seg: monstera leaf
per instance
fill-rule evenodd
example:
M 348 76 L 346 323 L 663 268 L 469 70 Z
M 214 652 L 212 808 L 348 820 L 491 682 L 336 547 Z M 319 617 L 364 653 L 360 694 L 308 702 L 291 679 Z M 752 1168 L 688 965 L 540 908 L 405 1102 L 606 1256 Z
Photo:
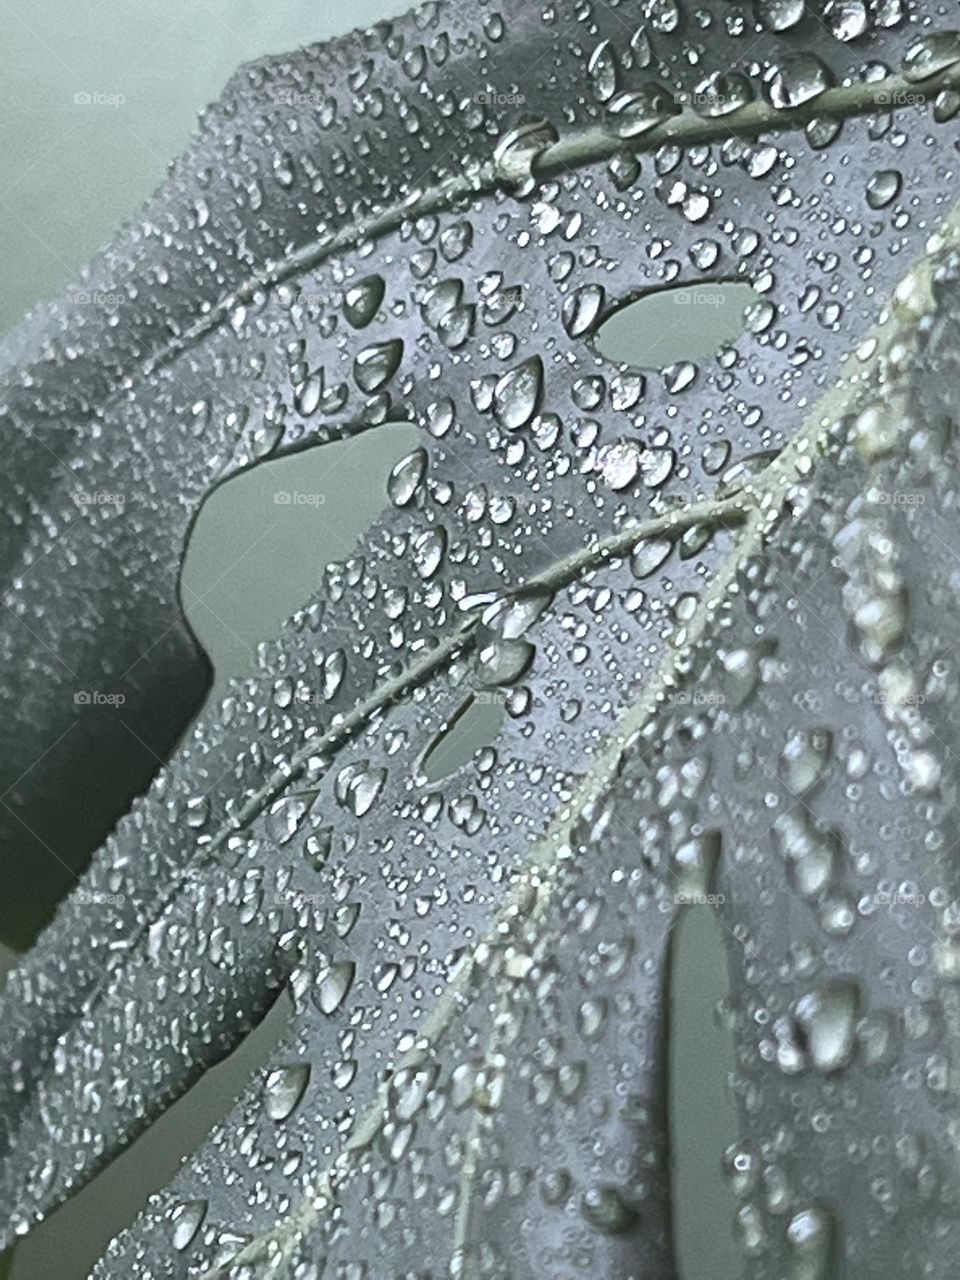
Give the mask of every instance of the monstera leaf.
M 7 619 L 2 771 L 12 856 L 28 858 L 27 830 L 69 862 L 166 752 L 205 686 L 206 670 L 179 615 L 175 576 L 191 521 L 212 485 L 257 461 L 403 418 L 419 425 L 422 442 L 392 473 L 391 509 L 218 706 L 209 709 L 113 831 L 5 990 L 0 1177 L 9 1240 L 74 1191 L 239 1040 L 285 989 L 294 1004 L 289 1037 L 227 1118 L 101 1262 L 96 1276 L 667 1280 L 673 1275 L 664 1090 L 671 929 L 688 902 L 711 898 L 728 935 L 743 1142 L 728 1154 L 749 1277 L 890 1279 L 952 1276 L 958 1241 L 956 1058 L 960 937 L 954 854 L 958 774 L 956 361 L 960 224 L 952 214 L 960 101 L 960 37 L 939 28 L 943 6 L 905 0 L 489 4 L 449 0 L 340 42 L 242 68 L 153 202 L 80 282 L 107 305 L 41 308 L 4 348 Z M 620 306 L 656 290 L 737 280 L 755 288 L 746 335 L 710 361 L 645 373 L 604 360 L 595 333 Z M 442 781 L 423 762 L 474 699 L 502 699 L 506 723 L 496 743 Z M 79 782 L 92 754 L 101 774 L 92 794 Z M 138 738 L 144 754 L 113 777 Z

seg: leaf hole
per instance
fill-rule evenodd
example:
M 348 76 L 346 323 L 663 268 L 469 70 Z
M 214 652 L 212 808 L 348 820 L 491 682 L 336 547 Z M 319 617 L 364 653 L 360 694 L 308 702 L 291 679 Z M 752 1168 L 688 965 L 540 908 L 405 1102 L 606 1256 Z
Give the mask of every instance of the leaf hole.
M 387 423 L 346 439 L 310 447 L 289 456 L 257 464 L 222 483 L 207 498 L 192 529 L 181 576 L 181 602 L 189 624 L 214 666 L 216 683 L 210 698 L 219 700 L 227 679 L 252 671 L 259 642 L 273 639 L 290 616 L 317 592 L 327 563 L 348 558 L 355 552 L 357 541 L 389 505 L 387 485 L 392 468 L 420 442 L 420 431 L 409 423 Z
M 419 771 L 427 781 L 433 783 L 451 775 L 471 761 L 478 750 L 493 743 L 500 734 L 505 716 L 505 698 L 500 691 L 479 692 L 465 700 L 444 728 L 432 741 L 422 759 Z
M 747 308 L 759 297 L 750 284 L 739 281 L 706 282 L 650 291 L 624 304 L 605 320 L 592 340 L 596 350 L 605 360 L 639 369 L 658 369 L 686 362 L 698 363 L 715 356 L 745 332 Z
M 726 1083 L 736 1068 L 732 1035 L 721 1023 L 717 1012 L 730 994 L 725 928 L 710 905 L 685 906 L 672 934 L 669 969 L 669 1118 L 673 1212 L 679 1280 L 698 1280 L 705 1275 L 714 1280 L 741 1280 L 744 1261 L 732 1234 L 737 1203 L 723 1175 L 723 1152 L 739 1138 L 739 1123 L 735 1103 Z

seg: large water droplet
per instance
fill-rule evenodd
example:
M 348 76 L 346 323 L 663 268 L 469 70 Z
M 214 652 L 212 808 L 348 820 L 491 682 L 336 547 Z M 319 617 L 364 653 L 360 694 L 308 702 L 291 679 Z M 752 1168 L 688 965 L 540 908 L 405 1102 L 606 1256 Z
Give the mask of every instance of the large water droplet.
M 534 415 L 538 407 L 543 387 L 543 366 L 539 357 L 532 357 L 500 378 L 494 390 L 494 410 L 499 423 L 508 430 L 516 430 L 526 425 Z
M 804 0 L 755 0 L 755 11 L 758 23 L 767 30 L 774 32 L 783 32 L 798 24 L 804 16 Z
M 478 678 L 484 686 L 493 687 L 513 684 L 525 673 L 533 659 L 535 652 L 535 647 L 527 641 L 520 639 L 509 640 L 499 636 L 494 636 L 479 645 L 477 657 L 477 668 Z
M 780 757 L 781 776 L 788 790 L 795 796 L 803 795 L 812 789 L 826 774 L 831 760 L 831 735 L 827 729 L 797 730 L 788 738 Z
M 831 87 L 833 80 L 829 70 L 814 54 L 804 52 L 793 55 L 782 60 L 770 84 L 770 99 L 774 107 L 782 109 L 795 108 L 813 100 Z
M 833 35 L 841 41 L 848 42 L 858 38 L 867 30 L 868 22 L 867 7 L 863 0 L 828 0 L 823 11 L 823 18 Z
M 347 289 L 344 295 L 343 311 L 346 319 L 355 328 L 365 327 L 373 319 L 382 303 L 385 290 L 385 282 L 380 276 L 372 275 L 359 281 Z
M 589 284 L 578 289 L 565 299 L 562 316 L 565 329 L 571 337 L 578 337 L 588 333 L 592 330 L 602 310 L 604 298 L 604 288 L 596 284 Z
M 868 181 L 866 189 L 867 202 L 870 208 L 877 210 L 886 207 L 896 198 L 900 191 L 902 184 L 902 176 L 898 170 L 892 169 L 877 170 Z
M 613 135 L 625 139 L 631 139 L 651 130 L 682 111 L 682 107 L 675 99 L 670 89 L 657 82 L 650 82 L 639 89 L 619 95 L 610 103 L 608 125 Z
M 822 1207 L 812 1206 L 795 1213 L 787 1227 L 787 1239 L 791 1256 L 788 1280 L 828 1280 L 832 1273 L 833 1237 L 834 1233 L 831 1215 Z
M 801 997 L 796 1006 L 795 1017 L 802 1030 L 808 1054 L 813 1065 L 818 1071 L 829 1073 L 839 1070 L 848 1064 L 851 1059 L 855 1042 L 855 1028 L 859 1005 L 859 992 L 855 982 L 843 979 L 837 979 Z
M 691 101 L 695 111 L 699 114 L 709 117 L 720 117 L 731 113 L 745 106 L 755 98 L 753 87 L 747 77 L 737 72 L 716 72 L 699 83 L 693 93 Z
M 271 1070 L 267 1075 L 264 1088 L 264 1104 L 267 1115 L 274 1121 L 282 1121 L 292 1114 L 303 1096 L 310 1078 L 311 1070 L 309 1064 L 294 1064 Z
M 208 1205 L 206 1200 L 195 1200 L 179 1204 L 170 1212 L 170 1220 L 173 1226 L 173 1245 L 176 1250 L 183 1251 L 187 1249 L 195 1238 L 206 1216 Z
M 320 1011 L 327 1015 L 331 1015 L 339 1009 L 352 986 L 355 974 L 355 964 L 351 961 L 340 961 L 323 968 L 318 975 L 313 998 Z
M 605 481 L 613 490 L 618 491 L 629 487 L 635 480 L 640 470 L 641 448 L 632 441 L 621 440 L 602 447 L 597 456 L 597 465 Z
M 912 45 L 905 56 L 903 67 L 904 78 L 912 83 L 921 82 L 950 68 L 960 62 L 960 31 L 940 31 L 924 37 Z
M 617 1189 L 609 1186 L 595 1186 L 585 1191 L 581 1200 L 581 1210 L 584 1218 L 592 1227 L 603 1234 L 616 1235 L 629 1231 L 638 1224 L 638 1215 L 623 1199 Z
M 354 378 L 359 388 L 365 392 L 371 393 L 380 389 L 391 380 L 399 365 L 404 350 L 402 340 L 398 338 L 375 344 L 362 350 L 358 355 L 354 364 Z
M 402 507 L 408 505 L 412 500 L 421 484 L 427 465 L 427 452 L 422 449 L 417 449 L 407 455 L 396 464 L 390 474 L 387 485 L 388 495 L 395 506 Z

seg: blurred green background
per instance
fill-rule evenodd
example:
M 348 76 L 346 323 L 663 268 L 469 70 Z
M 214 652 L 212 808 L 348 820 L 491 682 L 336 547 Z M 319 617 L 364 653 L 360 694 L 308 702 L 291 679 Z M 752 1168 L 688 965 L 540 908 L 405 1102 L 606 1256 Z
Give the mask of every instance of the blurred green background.
M 7 333 L 34 302 L 57 294 L 162 180 L 168 160 L 184 149 L 198 114 L 242 61 L 332 36 L 406 10 L 405 0 L 354 0 L 343 6 L 280 0 L 268 6 L 248 0 L 150 0 L 133 7 L 128 0 L 7 0 L 3 5 L 5 38 L 0 47 L 0 271 L 0 334 Z M 189 548 L 183 579 L 184 608 L 216 667 L 215 697 L 230 676 L 249 669 L 257 641 L 273 636 L 284 619 L 318 586 L 325 562 L 348 554 L 356 538 L 386 505 L 385 481 L 391 465 L 408 451 L 414 428 L 399 427 L 314 451 L 252 471 L 214 493 L 203 510 Z M 742 1269 L 732 1234 L 734 1203 L 719 1174 L 721 1150 L 737 1136 L 732 1109 L 723 1087 L 733 1056 L 714 1012 L 727 991 L 719 928 L 705 907 L 690 909 L 678 932 L 673 991 L 672 1106 L 676 1152 L 677 1220 L 683 1280 L 737 1280 Z M 10 1280 L 82 1280 L 113 1234 L 122 1228 L 225 1111 L 282 1034 L 287 1008 L 281 1003 L 233 1057 L 214 1070 L 95 1181 L 17 1246 Z M 626 313 L 608 332 L 608 355 L 655 364 L 708 354 L 739 329 L 740 306 L 682 309 L 683 326 L 672 325 L 663 300 L 640 318 Z M 277 487 L 325 493 L 322 506 L 279 507 L 269 498 Z M 0 979 L 14 957 L 0 943 Z M 92 94 L 106 101 L 79 105 L 76 94 Z

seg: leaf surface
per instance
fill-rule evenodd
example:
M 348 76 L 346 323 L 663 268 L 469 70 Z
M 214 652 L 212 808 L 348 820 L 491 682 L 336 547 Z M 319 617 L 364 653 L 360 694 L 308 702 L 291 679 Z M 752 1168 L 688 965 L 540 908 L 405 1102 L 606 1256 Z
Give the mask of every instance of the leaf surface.
M 428 5 L 404 21 L 242 70 L 148 211 L 90 271 L 91 287 L 130 281 L 132 305 L 84 319 L 68 305 L 34 317 L 4 351 L 19 519 L 7 554 L 18 621 L 8 658 L 26 663 L 28 624 L 59 605 L 51 636 L 76 673 L 99 689 L 144 649 L 162 655 L 143 682 L 145 713 L 188 658 L 171 573 L 202 497 L 220 478 L 257 460 L 403 417 L 422 427 L 422 442 L 391 478 L 392 507 L 219 707 L 210 709 L 105 844 L 5 993 L 0 1186 L 18 1232 L 79 1186 L 241 1037 L 286 985 L 296 1013 L 277 1060 L 100 1266 L 102 1276 L 278 1276 L 671 1277 L 664 1080 L 670 928 L 689 898 L 712 896 L 730 933 L 744 1146 L 730 1155 L 750 1275 L 946 1276 L 955 1245 L 950 1056 L 955 1039 L 951 633 L 956 495 L 952 361 L 957 229 L 947 217 L 960 46 L 896 4 L 830 6 L 821 17 L 781 3 L 684 10 L 669 1 L 640 7 Z M 746 279 L 759 292 L 743 339 L 710 363 L 643 372 L 604 363 L 590 337 L 616 306 L 655 288 Z M 499 741 L 449 778 L 428 783 L 419 764 L 469 695 L 502 696 L 508 715 Z M 64 518 L 72 483 L 44 451 L 96 484 L 143 482 L 137 509 Z M 83 721 L 60 686 L 34 695 L 25 745 L 36 753 Z M 60 758 L 30 772 L 38 795 L 77 762 Z M 128 601 L 125 629 L 108 625 L 111 599 Z

